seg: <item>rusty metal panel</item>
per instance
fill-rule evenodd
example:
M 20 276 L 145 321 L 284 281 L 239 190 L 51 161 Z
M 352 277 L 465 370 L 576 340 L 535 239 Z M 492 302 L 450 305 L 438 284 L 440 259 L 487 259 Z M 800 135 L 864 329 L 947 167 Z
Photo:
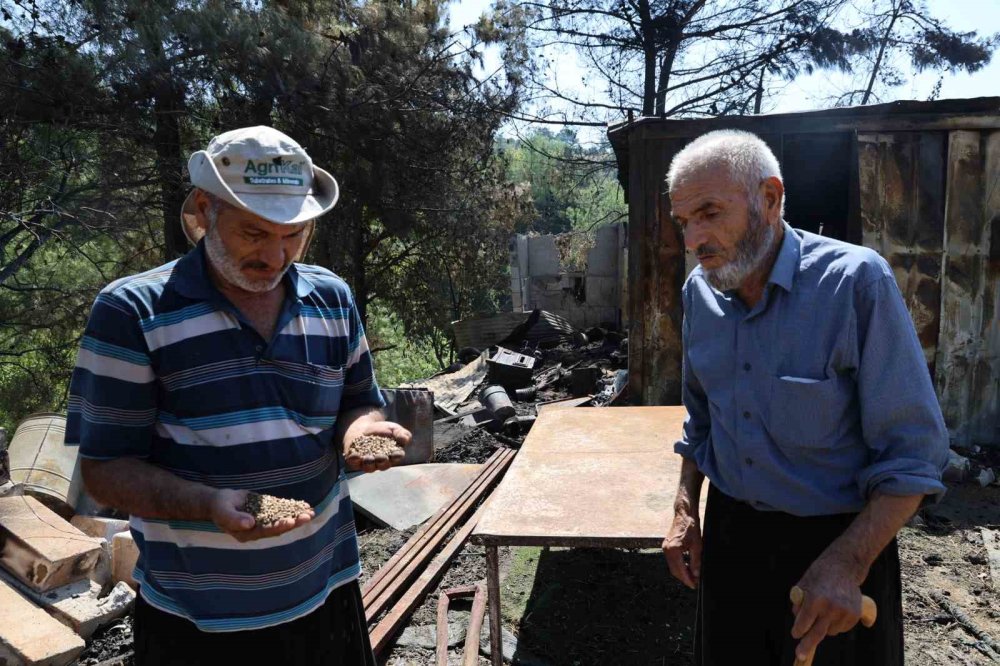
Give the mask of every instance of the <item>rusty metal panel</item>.
M 1000 334 L 997 330 L 997 250 L 992 247 L 1000 210 L 1000 132 L 954 131 L 949 135 L 945 244 L 943 268 L 941 328 L 936 367 L 936 382 L 946 423 L 953 441 L 958 444 L 995 443 L 998 407 L 998 378 L 1000 374 Z
M 473 542 L 488 544 L 658 548 L 667 530 L 680 473 L 682 458 L 672 452 L 673 442 L 679 438 L 686 413 L 683 407 L 658 407 L 581 408 L 547 411 L 539 416 L 503 481 L 492 496 L 474 532 Z
M 1000 440 L 1000 131 L 984 132 L 985 160 L 984 180 L 985 192 L 985 205 L 983 243 L 987 245 L 983 253 L 985 262 L 983 306 L 982 351 L 974 380 L 978 393 L 973 397 L 981 412 L 975 422 L 974 439 L 979 442 L 997 444 Z
M 630 288 L 629 384 L 632 400 L 647 405 L 679 404 L 681 379 L 681 331 L 682 311 L 680 292 L 685 274 L 685 260 L 683 240 L 677 226 L 670 217 L 669 198 L 666 193 L 665 174 L 671 160 L 687 141 L 683 139 L 637 142 L 632 136 L 630 147 L 630 184 L 629 266 Z
M 909 311 L 922 346 L 929 371 L 933 377 L 940 325 L 941 299 L 941 270 L 944 227 L 946 134 L 942 132 L 858 134 L 859 187 L 863 245 L 879 252 L 890 264 Z

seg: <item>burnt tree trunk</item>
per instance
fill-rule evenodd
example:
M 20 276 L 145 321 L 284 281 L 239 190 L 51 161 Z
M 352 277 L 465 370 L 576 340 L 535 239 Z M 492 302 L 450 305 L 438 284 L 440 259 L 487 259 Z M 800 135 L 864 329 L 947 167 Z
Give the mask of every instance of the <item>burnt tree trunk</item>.
M 154 100 L 155 128 L 153 138 L 157 159 L 157 169 L 161 193 L 161 206 L 164 228 L 164 259 L 170 261 L 186 253 L 190 246 L 181 228 L 180 213 L 186 192 L 183 168 L 184 161 L 180 133 L 180 119 L 183 113 L 184 102 L 183 85 L 168 73 L 157 87 Z
M 648 0 L 639 0 L 638 6 L 640 22 L 640 32 L 644 57 L 644 78 L 642 115 L 649 116 L 653 115 L 656 95 L 656 72 L 657 50 L 655 40 L 655 29 Z

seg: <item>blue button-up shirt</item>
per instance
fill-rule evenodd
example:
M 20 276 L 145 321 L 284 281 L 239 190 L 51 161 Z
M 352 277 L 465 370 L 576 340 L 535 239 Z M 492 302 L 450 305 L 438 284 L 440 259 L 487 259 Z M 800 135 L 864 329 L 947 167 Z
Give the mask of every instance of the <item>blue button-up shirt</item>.
M 786 223 L 783 241 L 761 300 L 749 310 L 734 292 L 721 293 L 710 286 L 699 266 L 691 274 L 683 287 L 683 401 L 690 415 L 674 451 L 696 461 L 698 467 L 719 490 L 763 510 L 778 510 L 801 516 L 859 512 L 874 491 L 892 495 L 940 494 L 945 490 L 940 479 L 949 453 L 947 432 L 915 330 L 888 264 L 871 250 L 790 228 Z

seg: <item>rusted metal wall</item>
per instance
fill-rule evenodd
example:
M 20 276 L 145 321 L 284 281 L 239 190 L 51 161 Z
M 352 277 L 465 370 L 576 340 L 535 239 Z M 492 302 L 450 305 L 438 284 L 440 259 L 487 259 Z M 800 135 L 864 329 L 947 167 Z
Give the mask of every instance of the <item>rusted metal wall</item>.
M 676 224 L 671 220 L 669 199 L 666 194 L 665 175 L 671 158 L 686 142 L 683 138 L 636 142 L 630 148 L 630 183 L 628 273 L 630 282 L 629 299 L 630 322 L 629 371 L 630 399 L 633 403 L 649 405 L 680 405 L 681 335 L 682 310 L 680 294 L 685 274 L 684 244 Z
M 892 267 L 921 342 L 953 443 L 964 445 L 1000 443 L 997 428 L 1000 411 L 1000 326 L 998 309 L 1000 265 L 1000 131 L 956 130 L 949 132 L 888 132 L 857 135 L 861 198 L 862 243 L 883 255 Z
M 1000 268 L 1000 248 L 993 238 L 1000 235 L 1000 132 L 956 130 L 948 132 L 891 132 L 858 134 L 858 154 L 863 245 L 877 250 L 890 262 L 918 333 L 953 443 L 962 445 L 998 443 L 998 400 L 1000 380 L 1000 329 L 997 322 Z
M 890 263 L 916 328 L 954 444 L 1000 444 L 1000 105 L 996 99 L 914 104 L 858 109 L 856 118 L 846 112 L 749 118 L 723 118 L 706 121 L 639 121 L 636 128 L 611 134 L 629 196 L 630 382 L 633 403 L 652 405 L 677 404 L 680 398 L 681 320 L 680 286 L 693 261 L 685 261 L 682 239 L 670 218 L 664 176 L 672 156 L 691 139 L 705 131 L 730 126 L 753 131 L 765 139 L 783 162 L 789 136 L 799 135 L 799 143 L 809 146 L 807 134 L 856 133 L 856 162 L 852 158 L 847 239 L 875 249 Z
M 947 425 L 954 441 L 962 444 L 998 442 L 998 385 L 1000 381 L 1000 334 L 997 321 L 998 277 L 1000 254 L 1000 190 L 1000 131 L 952 131 L 949 136 L 943 261 L 941 325 L 936 366 L 936 385 Z
M 858 134 L 858 151 L 862 244 L 879 252 L 890 264 L 911 315 L 932 376 L 937 352 L 941 305 L 941 270 L 943 245 L 945 194 L 945 156 L 947 145 L 947 132 L 898 132 L 900 133 Z

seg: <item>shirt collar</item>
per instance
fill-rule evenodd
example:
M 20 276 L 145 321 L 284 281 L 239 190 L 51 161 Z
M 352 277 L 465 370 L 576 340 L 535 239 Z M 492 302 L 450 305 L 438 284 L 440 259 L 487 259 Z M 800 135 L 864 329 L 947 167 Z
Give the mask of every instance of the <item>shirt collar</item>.
M 200 240 L 196 247 L 178 260 L 173 271 L 173 278 L 176 290 L 183 296 L 198 300 L 211 300 L 220 294 L 212 283 L 207 270 L 207 258 L 204 248 L 204 240 Z M 295 294 L 296 299 L 301 299 L 313 291 L 314 284 L 298 271 L 294 262 L 288 269 L 283 279 L 291 284 L 292 288 L 291 292 Z
M 787 291 L 791 291 L 795 274 L 798 272 L 801 254 L 801 239 L 787 223 L 783 221 L 784 234 L 781 246 L 772 269 L 768 282 L 782 287 Z

